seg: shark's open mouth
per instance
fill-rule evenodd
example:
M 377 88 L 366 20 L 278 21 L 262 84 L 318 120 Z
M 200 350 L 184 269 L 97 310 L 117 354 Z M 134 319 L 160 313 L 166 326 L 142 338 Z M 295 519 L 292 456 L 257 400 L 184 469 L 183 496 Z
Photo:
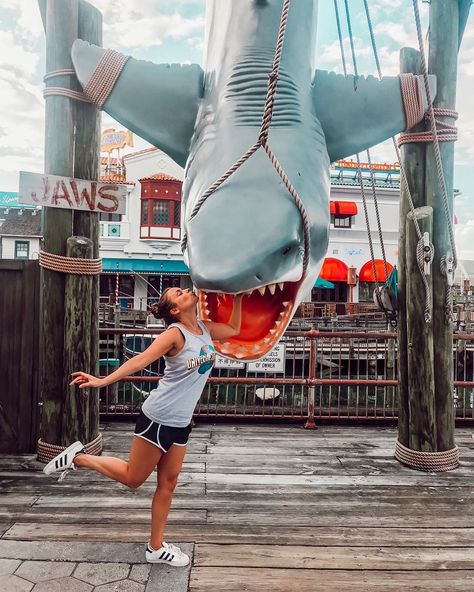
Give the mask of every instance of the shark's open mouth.
M 287 326 L 291 318 L 297 293 L 301 282 L 283 282 L 285 283 L 270 284 L 253 290 L 246 293 L 242 300 L 242 317 L 241 330 L 238 336 L 216 342 L 216 348 L 218 352 L 227 357 L 242 360 L 253 360 L 262 356 L 273 348 L 280 338 Z M 198 290 L 200 315 L 203 320 L 224 323 L 229 321 L 233 307 L 233 294 L 210 292 Z

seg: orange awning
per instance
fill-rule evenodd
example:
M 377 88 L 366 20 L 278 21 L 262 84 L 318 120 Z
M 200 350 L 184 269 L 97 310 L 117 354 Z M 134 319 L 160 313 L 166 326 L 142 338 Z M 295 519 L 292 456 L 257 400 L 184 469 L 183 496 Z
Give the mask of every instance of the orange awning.
M 347 282 L 348 270 L 348 266 L 342 261 L 338 259 L 334 258 L 325 258 L 323 266 L 320 272 L 320 277 L 326 280 L 333 282 Z
M 375 280 L 371 261 L 367 261 L 362 267 L 359 273 L 359 282 L 374 282 Z M 375 261 L 376 276 L 378 282 L 386 282 L 386 278 L 383 260 L 377 258 Z M 390 274 L 394 267 L 387 261 L 387 270 L 389 274 Z
M 350 201 L 336 201 L 330 200 L 330 215 L 356 215 L 358 212 L 357 203 Z
M 350 215 L 352 216 L 358 214 L 357 203 L 350 201 L 336 201 L 336 213 L 340 215 Z

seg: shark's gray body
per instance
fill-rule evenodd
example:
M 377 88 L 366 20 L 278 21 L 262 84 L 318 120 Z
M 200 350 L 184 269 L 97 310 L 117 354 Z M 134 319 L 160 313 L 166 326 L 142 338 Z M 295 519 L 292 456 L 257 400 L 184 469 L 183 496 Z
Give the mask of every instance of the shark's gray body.
M 185 254 L 194 284 L 201 290 L 201 310 L 205 318 L 224 321 L 230 306 L 215 299 L 213 293 L 234 294 L 270 285 L 274 293 L 279 283 L 293 283 L 281 297 L 280 309 L 274 303 L 279 294 L 262 296 L 254 292 L 244 307 L 244 328 L 240 337 L 218 346 L 220 352 L 230 357 L 253 360 L 267 352 L 283 333 L 298 305 L 314 284 L 326 253 L 329 231 L 329 163 L 369 147 L 405 129 L 405 112 L 398 77 L 357 79 L 315 70 L 314 61 L 317 24 L 317 0 L 293 0 L 290 5 L 275 104 L 269 136 L 269 144 L 304 203 L 310 222 L 310 249 L 308 271 L 303 279 L 303 228 L 301 215 L 265 152 L 261 148 L 204 202 L 197 215 L 190 220 L 190 214 L 197 200 L 258 138 L 280 21 L 283 0 L 208 0 L 205 66 L 158 65 L 129 59 L 103 109 L 130 129 L 166 152 L 186 169 L 183 191 L 183 224 L 187 234 L 187 248 Z M 81 84 L 86 84 L 102 54 L 102 50 L 77 41 L 73 49 L 73 59 Z M 268 308 L 274 311 L 266 317 L 265 302 L 258 297 L 268 299 Z M 253 328 L 263 318 L 260 333 Z

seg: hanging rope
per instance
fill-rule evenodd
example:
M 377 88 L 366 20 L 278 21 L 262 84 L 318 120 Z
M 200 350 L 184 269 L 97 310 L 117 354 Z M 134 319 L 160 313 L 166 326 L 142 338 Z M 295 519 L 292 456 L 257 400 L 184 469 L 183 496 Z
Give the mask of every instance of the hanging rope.
M 268 144 L 268 136 L 273 114 L 277 88 L 282 50 L 285 34 L 290 0 L 284 0 L 273 64 L 269 77 L 266 97 L 260 130 L 257 142 L 244 153 L 216 182 L 212 184 L 196 202 L 187 221 L 188 224 L 198 213 L 203 204 L 215 191 L 221 185 L 262 146 L 293 199 L 301 215 L 303 226 L 304 249 L 303 256 L 303 275 L 305 277 L 309 261 L 310 247 L 310 227 L 309 218 L 303 202 L 287 176 L 282 166 Z M 181 246 L 183 253 L 187 246 L 187 237 L 186 228 L 184 228 Z
M 413 4 L 422 69 L 423 69 L 423 78 L 428 105 L 428 111 L 431 128 L 433 135 L 433 149 L 435 158 L 438 181 L 441 188 L 442 199 L 445 216 L 447 224 L 451 250 L 453 273 L 455 272 L 457 265 L 457 256 L 454 233 L 453 222 L 449 206 L 449 201 L 447 189 L 439 143 L 439 136 L 437 126 L 437 122 L 429 85 L 428 70 L 423 41 L 419 10 L 418 0 L 413 0 Z M 452 287 L 449 276 L 447 274 L 448 266 L 446 265 L 440 269 L 446 274 L 445 297 L 445 318 L 447 323 L 451 323 L 453 319 L 452 299 Z M 453 110 L 444 110 L 443 116 L 449 113 L 448 117 L 452 117 Z M 445 129 L 447 128 L 452 130 L 453 126 L 449 126 L 445 123 Z M 454 138 L 454 131 L 444 133 L 452 133 L 452 138 Z M 447 141 L 455 141 L 451 139 Z
M 368 238 L 371 261 L 372 272 L 375 284 L 375 294 L 379 308 L 385 312 L 388 322 L 393 325 L 396 321 L 396 313 L 393 311 L 388 311 L 384 305 L 381 298 L 381 293 L 375 260 L 375 256 L 366 195 L 364 183 L 360 167 L 360 156 L 356 153 L 358 176 L 363 204 L 364 214 Z M 371 162 L 370 151 L 366 151 L 369 169 L 372 197 L 374 202 L 379 240 L 381 249 L 386 282 L 388 278 L 388 269 L 382 229 L 377 197 L 376 188 L 375 177 Z M 359 77 L 353 37 L 351 18 L 348 0 L 344 0 L 346 18 L 350 42 L 355 80 L 355 86 Z M 340 47 L 344 75 L 347 76 L 347 71 L 344 46 L 342 38 L 337 0 L 334 0 Z
M 441 472 L 455 469 L 459 463 L 459 450 L 456 445 L 452 450 L 437 452 L 426 452 L 413 450 L 405 446 L 397 440 L 395 452 L 395 458 L 404 464 L 414 469 L 430 472 Z M 392 138 L 398 161 L 400 165 L 401 181 L 405 188 L 418 239 L 416 256 L 418 266 L 425 288 L 425 322 L 431 322 L 432 316 L 432 293 L 424 271 L 424 263 L 433 261 L 434 253 L 434 247 L 432 243 L 424 244 L 423 236 L 415 215 L 415 208 L 405 172 L 400 155 L 399 147 L 396 140 Z M 365 8 L 371 36 L 371 41 L 377 67 L 378 74 L 380 80 L 382 76 L 367 0 L 364 1 Z M 418 89 L 410 89 L 406 83 L 408 79 L 401 78 L 402 93 L 406 92 L 405 97 L 410 104 L 412 93 L 418 92 Z M 407 130 L 414 121 L 412 108 L 409 107 L 407 115 Z M 424 77 L 425 89 L 428 85 L 427 100 L 432 106 L 429 90 L 427 72 Z M 417 28 L 421 53 L 423 47 L 422 40 L 420 35 L 421 29 L 418 21 Z M 432 141 L 436 142 L 436 132 Z M 452 221 L 448 216 L 448 222 Z
M 425 301 L 424 318 L 426 323 L 430 323 L 432 319 L 432 304 L 433 300 L 431 288 L 427 280 L 425 273 L 425 262 L 429 262 L 433 261 L 434 253 L 434 247 L 432 243 L 425 245 L 422 233 L 416 216 L 415 207 L 396 139 L 392 136 L 392 140 L 400 167 L 401 183 L 405 190 L 407 197 L 413 221 L 418 239 L 417 248 L 417 263 L 423 283 L 425 292 Z M 407 129 L 411 129 L 420 118 L 420 113 L 417 106 L 422 104 L 419 94 L 420 90 L 417 78 L 410 74 L 400 74 L 400 81 L 407 122 L 406 123 Z M 367 0 L 364 0 L 364 4 L 368 25 L 373 53 L 376 64 L 379 80 L 382 80 L 382 74 L 379 57 L 374 35 L 372 22 Z

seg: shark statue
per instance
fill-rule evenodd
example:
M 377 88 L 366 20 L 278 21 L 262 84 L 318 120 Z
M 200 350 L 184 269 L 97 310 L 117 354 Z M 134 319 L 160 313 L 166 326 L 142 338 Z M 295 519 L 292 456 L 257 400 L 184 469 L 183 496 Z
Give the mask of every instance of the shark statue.
M 198 65 L 156 64 L 129 58 L 124 63 L 100 107 L 125 126 L 160 149 L 185 168 L 182 225 L 188 240 L 183 254 L 199 296 L 201 318 L 226 323 L 231 313 L 234 294 L 244 292 L 241 332 L 238 336 L 216 344 L 217 351 L 225 357 L 242 360 L 255 360 L 266 354 L 280 339 L 302 299 L 308 294 L 316 281 L 326 253 L 329 231 L 330 163 L 373 146 L 407 128 L 407 109 L 398 76 L 382 78 L 345 76 L 314 69 L 318 0 L 294 0 L 290 2 L 268 142 L 304 205 L 308 220 L 309 242 L 308 265 L 303 269 L 303 223 L 301 213 L 266 153 L 260 148 L 208 197 L 194 217 L 190 214 L 202 194 L 258 140 L 269 76 L 272 67 L 284 0 L 207 0 L 204 68 Z M 72 47 L 72 60 L 81 85 L 86 90 L 107 50 L 77 40 Z M 414 76 L 420 121 L 426 104 L 422 84 Z

